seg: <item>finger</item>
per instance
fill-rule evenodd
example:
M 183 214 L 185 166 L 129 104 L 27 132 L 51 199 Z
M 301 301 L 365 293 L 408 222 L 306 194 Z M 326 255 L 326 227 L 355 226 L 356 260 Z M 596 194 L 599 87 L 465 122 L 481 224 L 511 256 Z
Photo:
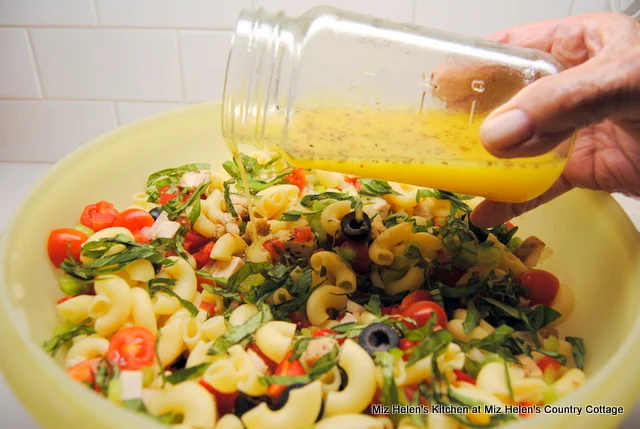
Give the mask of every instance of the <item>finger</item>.
M 628 63 L 628 57 L 624 55 L 614 56 L 605 55 L 594 58 L 583 64 L 565 71 L 559 74 L 547 76 L 526 87 L 505 104 L 491 113 L 484 122 L 480 131 L 482 141 L 486 149 L 494 155 L 502 158 L 529 157 L 543 154 L 549 151 L 571 136 L 577 130 L 593 124 L 599 123 L 608 117 L 624 114 L 636 109 L 633 93 L 635 85 L 628 85 L 630 81 L 640 81 L 640 65 Z
M 539 197 L 527 202 L 515 204 L 504 203 L 487 200 L 482 201 L 471 213 L 471 220 L 474 225 L 484 228 L 488 228 L 503 224 L 507 221 L 541 205 L 572 189 L 572 185 L 565 179 L 561 177 L 549 190 Z

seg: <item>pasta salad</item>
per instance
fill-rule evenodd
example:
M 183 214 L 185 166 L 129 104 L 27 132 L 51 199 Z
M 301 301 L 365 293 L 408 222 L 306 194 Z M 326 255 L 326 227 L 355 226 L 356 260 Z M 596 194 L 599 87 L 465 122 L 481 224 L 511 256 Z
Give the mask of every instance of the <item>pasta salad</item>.
M 266 150 L 241 156 L 249 184 L 245 190 L 237 162 L 227 160 L 217 172 L 207 164 L 190 164 L 151 173 L 144 191 L 133 196 L 133 205 L 121 211 L 105 200 L 84 207 L 77 227 L 51 230 L 47 243 L 50 260 L 59 271 L 59 286 L 64 295 L 55 306 L 60 325 L 43 347 L 54 356 L 61 354 L 67 374 L 112 402 L 170 426 L 183 429 L 427 428 L 432 429 L 487 428 L 535 415 L 543 405 L 555 402 L 584 384 L 585 345 L 580 337 L 561 337 L 556 329 L 573 311 L 573 292 L 552 273 L 534 267 L 552 252 L 539 237 L 519 238 L 518 227 L 508 223 L 486 231 L 470 223 L 470 196 L 323 171 L 298 169 Z

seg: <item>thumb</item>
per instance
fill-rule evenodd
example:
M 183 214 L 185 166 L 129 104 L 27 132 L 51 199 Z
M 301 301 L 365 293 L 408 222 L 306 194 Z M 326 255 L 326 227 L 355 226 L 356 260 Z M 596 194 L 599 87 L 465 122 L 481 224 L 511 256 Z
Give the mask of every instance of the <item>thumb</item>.
M 557 74 L 544 77 L 524 88 L 505 104 L 494 111 L 485 119 L 480 131 L 481 139 L 487 150 L 494 155 L 503 158 L 526 157 L 540 155 L 553 149 L 579 129 L 600 122 L 618 109 L 623 108 L 621 97 L 625 91 L 619 73 L 626 68 L 616 64 L 609 58 L 605 60 L 596 57 L 580 65 Z

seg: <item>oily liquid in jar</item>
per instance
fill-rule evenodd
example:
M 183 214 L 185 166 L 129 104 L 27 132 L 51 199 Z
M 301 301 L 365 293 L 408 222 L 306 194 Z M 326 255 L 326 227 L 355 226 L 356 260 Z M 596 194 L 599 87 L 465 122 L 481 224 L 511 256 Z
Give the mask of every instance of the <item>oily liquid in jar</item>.
M 498 159 L 487 152 L 479 140 L 479 129 L 487 113 L 479 114 L 442 110 L 427 110 L 419 114 L 414 111 L 332 108 L 316 108 L 295 110 L 290 123 L 286 141 L 272 148 L 294 165 L 305 168 L 313 168 L 471 194 L 499 201 L 522 202 L 538 196 L 552 185 L 563 169 L 566 159 L 551 153 L 534 158 Z

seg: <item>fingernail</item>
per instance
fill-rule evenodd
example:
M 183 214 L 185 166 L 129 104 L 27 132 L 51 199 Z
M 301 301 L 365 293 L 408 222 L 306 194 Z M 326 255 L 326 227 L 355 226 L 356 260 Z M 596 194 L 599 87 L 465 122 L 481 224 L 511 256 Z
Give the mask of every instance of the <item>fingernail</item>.
M 503 150 L 507 150 L 531 138 L 534 133 L 534 128 L 533 123 L 527 114 L 519 109 L 513 109 L 493 117 L 491 116 L 486 119 L 482 125 L 480 131 L 480 136 L 484 145 L 493 149 Z

